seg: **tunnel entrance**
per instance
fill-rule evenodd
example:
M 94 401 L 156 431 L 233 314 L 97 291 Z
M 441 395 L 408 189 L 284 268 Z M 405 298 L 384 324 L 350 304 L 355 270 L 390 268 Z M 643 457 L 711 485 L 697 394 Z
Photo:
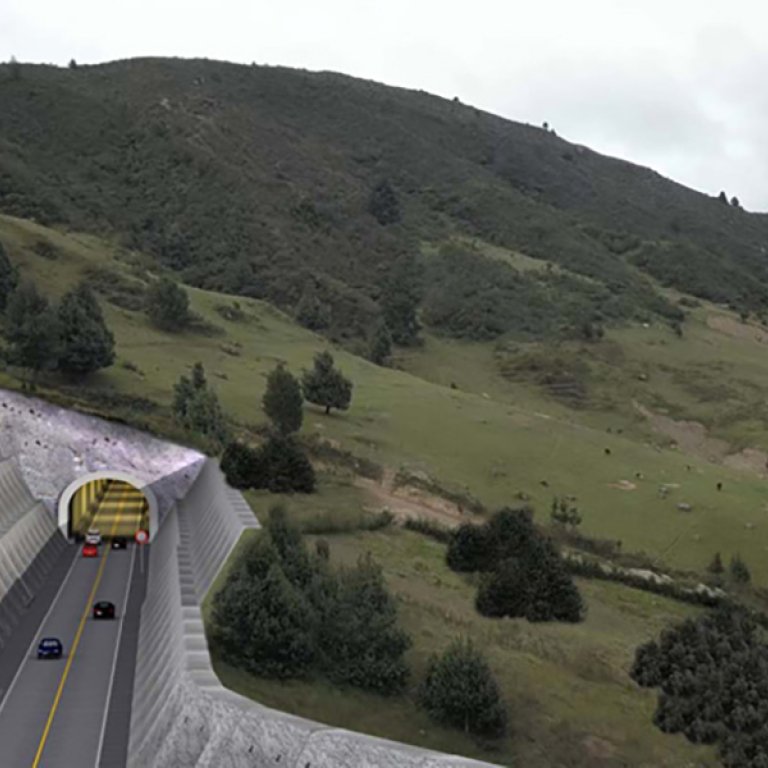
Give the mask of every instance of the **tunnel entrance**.
M 149 531 L 151 541 L 157 531 L 157 506 L 154 494 L 139 481 L 122 473 L 99 472 L 79 479 L 71 484 L 60 496 L 58 512 L 59 527 L 68 539 L 82 540 L 89 529 L 96 528 L 105 539 L 120 537 L 132 538 L 139 529 Z
M 70 500 L 67 532 L 68 538 L 82 539 L 90 528 L 98 529 L 103 537 L 110 538 L 118 536 L 132 538 L 139 529 L 147 530 L 149 526 L 149 506 L 146 498 L 141 491 L 125 481 L 112 479 L 97 479 L 86 483 L 78 488 Z

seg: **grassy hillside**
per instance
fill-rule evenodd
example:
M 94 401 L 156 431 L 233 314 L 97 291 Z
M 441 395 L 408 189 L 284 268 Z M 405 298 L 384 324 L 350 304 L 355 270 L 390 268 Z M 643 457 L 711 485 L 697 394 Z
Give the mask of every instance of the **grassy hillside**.
M 757 475 L 710 462 L 700 456 L 638 440 L 635 432 L 606 431 L 605 416 L 598 410 L 582 415 L 564 407 L 537 389 L 464 364 L 459 355 L 442 363 L 463 388 L 453 390 L 446 379 L 434 383 L 398 370 L 380 368 L 338 349 L 337 363 L 356 384 L 350 413 L 325 415 L 320 409 L 306 408 L 303 432 L 334 440 L 357 455 L 391 467 L 406 465 L 459 487 L 465 486 L 490 507 L 511 503 L 524 491 L 544 515 L 554 494 L 577 495 L 586 533 L 622 540 L 625 551 L 643 551 L 672 567 L 700 570 L 718 549 L 726 556 L 741 551 L 760 583 L 768 579 L 764 540 L 753 533 L 768 524 L 762 480 Z M 214 328 L 204 333 L 168 334 L 152 328 L 143 313 L 104 302 L 106 317 L 116 336 L 118 360 L 113 367 L 95 375 L 87 385 L 91 398 L 122 398 L 133 415 L 150 425 L 170 402 L 173 383 L 197 361 L 202 361 L 229 414 L 244 426 L 264 423 L 260 402 L 267 373 L 281 360 L 296 372 L 310 365 L 313 354 L 327 344 L 322 338 L 303 329 L 273 307 L 255 300 L 239 300 L 245 317 L 237 321 L 226 320 L 215 308 L 232 305 L 235 298 L 190 288 L 191 306 Z M 31 276 L 54 298 L 98 266 L 108 294 L 124 283 L 140 290 L 141 258 L 89 236 L 62 234 L 25 221 L 0 216 L 0 236 L 24 275 Z M 712 330 L 698 348 L 711 348 L 712 358 L 729 353 L 731 338 Z M 51 241 L 58 256 L 53 260 L 39 255 L 34 248 L 41 238 Z M 492 395 L 473 381 L 477 370 L 497 383 Z M 660 498 L 658 490 L 663 483 L 675 487 L 668 499 Z M 693 514 L 677 512 L 680 500 L 693 505 Z M 619 397 L 623 366 L 615 366 L 619 383 L 613 395 Z M 613 421 L 621 425 L 633 417 L 628 410 Z M 637 488 L 628 492 L 620 486 L 622 480 L 633 481 Z M 69 383 L 52 379 L 52 386 L 67 389 Z M 751 373 L 758 384 L 763 371 L 759 367 Z M 717 481 L 725 483 L 722 493 L 713 492 Z M 474 358 L 482 348 L 466 347 Z M 441 369 L 430 365 L 434 379 Z M 692 361 L 692 371 L 705 360 Z M 741 350 L 742 366 L 749 355 Z M 689 397 L 685 407 L 696 406 Z M 103 279 L 104 269 L 113 279 Z
M 702 571 L 716 549 L 726 557 L 741 551 L 760 586 L 768 581 L 763 530 L 767 523 L 762 480 L 755 474 L 713 463 L 682 449 L 658 448 L 659 439 L 636 411 L 602 409 L 590 398 L 578 409 L 531 381 L 504 375 L 494 343 L 473 344 L 429 337 L 424 349 L 401 360 L 409 371 L 379 368 L 340 349 L 333 350 L 340 366 L 356 383 L 351 411 L 329 416 L 308 406 L 303 430 L 395 471 L 401 465 L 426 471 L 438 482 L 471 492 L 491 507 L 516 502 L 519 491 L 529 494 L 543 523 L 553 494 L 576 494 L 587 534 L 622 540 L 625 552 L 645 551 L 666 567 Z M 283 499 L 291 514 L 311 531 L 326 531 L 335 560 L 348 563 L 368 550 L 381 562 L 399 604 L 403 623 L 415 640 L 408 659 L 417 681 L 431 652 L 459 633 L 470 633 L 487 653 L 504 686 L 513 725 L 512 735 L 494 750 L 431 725 L 416 708 L 410 695 L 383 700 L 309 681 L 277 685 L 243 675 L 219 663 L 216 668 L 226 684 L 265 703 L 341 725 L 512 765 L 551 766 L 715 766 L 712 751 L 657 732 L 650 721 L 655 697 L 634 685 L 626 675 L 634 648 L 670 622 L 692 613 L 695 609 L 619 585 L 581 581 L 588 606 L 588 620 L 579 626 L 532 626 L 524 622 L 483 620 L 472 609 L 473 581 L 446 570 L 440 545 L 397 527 L 375 532 L 358 530 L 368 514 L 381 508 L 380 497 L 350 471 L 329 465 L 322 470 L 318 495 Z M 297 373 L 326 342 L 265 302 L 189 288 L 192 307 L 201 317 L 197 331 L 172 336 L 152 328 L 138 307 L 151 259 L 107 241 L 0 215 L 0 238 L 23 276 L 33 278 L 48 296 L 57 297 L 83 277 L 94 283 L 117 341 L 117 364 L 78 386 L 52 375 L 44 383 L 45 393 L 164 431 L 172 429 L 167 410 L 174 380 L 201 360 L 229 415 L 247 431 L 265 421 L 259 405 L 267 372 L 280 360 Z M 651 355 L 648 391 L 631 393 L 652 407 L 657 355 L 686 370 L 721 355 L 732 364 L 734 380 L 762 377 L 762 367 L 748 368 L 762 341 L 735 338 L 708 326 L 702 313 L 687 349 L 665 325 L 625 330 L 600 344 L 625 345 L 635 356 Z M 633 375 L 633 364 L 620 360 L 612 366 L 614 380 L 600 372 L 600 384 L 616 398 Z M 261 492 L 248 498 L 261 515 L 276 497 Z M 698 407 L 686 388 L 673 391 L 686 410 Z M 11 370 L 0 374 L 2 385 L 19 386 Z M 659 498 L 661 483 L 676 485 L 668 499 Z M 675 509 L 679 500 L 693 504 L 689 514 Z M 716 312 L 741 328 L 738 319 Z
M 767 217 L 748 213 L 670 182 L 652 171 L 600 155 L 542 129 L 507 121 L 454 101 L 338 75 L 197 60 L 143 59 L 70 69 L 30 65 L 0 66 L 0 211 L 44 222 L 66 224 L 82 231 L 111 234 L 183 273 L 186 280 L 198 286 L 263 298 L 292 311 L 309 280 L 333 310 L 329 332 L 339 337 L 363 335 L 377 314 L 382 280 L 397 255 L 454 236 L 477 237 L 556 264 L 594 281 L 591 293 L 546 273 L 535 275 L 524 296 L 540 293 L 555 307 L 578 296 L 581 317 L 613 323 L 671 312 L 646 276 L 708 298 L 755 310 L 768 306 Z M 519 274 L 506 264 L 501 297 L 490 289 L 499 283 L 493 268 L 471 253 L 478 265 L 472 296 L 477 313 L 508 298 Z M 372 192 L 383 179 L 391 183 L 402 214 L 400 222 L 383 225 L 368 211 Z M 457 264 L 449 262 L 436 271 L 438 296 L 457 280 Z M 472 333 L 466 325 L 455 326 L 433 307 L 428 318 L 446 332 L 464 336 Z M 527 330 L 517 317 L 486 325 L 486 333 Z M 608 296 L 622 312 L 603 315 L 601 306 Z M 533 328 L 540 336 L 561 333 L 557 324 Z

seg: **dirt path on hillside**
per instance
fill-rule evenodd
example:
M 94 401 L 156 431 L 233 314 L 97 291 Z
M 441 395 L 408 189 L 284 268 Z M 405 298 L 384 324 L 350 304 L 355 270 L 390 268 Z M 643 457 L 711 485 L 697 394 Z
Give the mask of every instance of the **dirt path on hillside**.
M 768 453 L 757 449 L 747 448 L 735 453 L 727 441 L 709 436 L 706 427 L 699 422 L 682 420 L 678 421 L 659 413 L 653 411 L 637 402 L 633 402 L 634 408 L 646 418 L 654 430 L 671 438 L 682 452 L 735 469 L 752 473 L 764 477 L 768 474 Z
M 478 517 L 467 511 L 462 512 L 456 504 L 448 500 L 413 487 L 394 485 L 395 472 L 387 467 L 381 482 L 361 477 L 356 478 L 355 484 L 366 492 L 370 500 L 370 510 L 377 512 L 386 507 L 400 522 L 406 519 L 424 519 L 451 528 Z
M 710 328 L 735 338 L 746 340 L 751 340 L 768 345 L 768 331 L 762 327 L 748 322 L 741 322 L 732 317 L 724 315 L 709 315 L 706 322 Z

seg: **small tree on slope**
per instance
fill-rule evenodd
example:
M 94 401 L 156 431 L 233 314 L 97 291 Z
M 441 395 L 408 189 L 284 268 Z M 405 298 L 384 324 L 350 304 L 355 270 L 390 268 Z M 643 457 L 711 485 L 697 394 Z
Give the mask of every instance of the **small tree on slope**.
M 335 368 L 333 356 L 325 350 L 315 356 L 313 370 L 304 372 L 302 380 L 302 387 L 305 398 L 310 402 L 325 408 L 326 415 L 333 408 L 345 410 L 350 406 L 353 384 L 339 370 Z

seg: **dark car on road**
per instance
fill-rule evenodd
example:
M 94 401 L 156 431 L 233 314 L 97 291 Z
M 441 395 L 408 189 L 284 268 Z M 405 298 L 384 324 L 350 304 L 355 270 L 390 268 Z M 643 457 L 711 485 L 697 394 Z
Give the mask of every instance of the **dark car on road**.
M 93 609 L 93 619 L 115 619 L 115 606 L 112 602 L 106 601 L 99 601 L 94 604 Z
M 57 659 L 62 657 L 63 653 L 63 647 L 61 641 L 57 638 L 42 638 L 38 646 L 37 653 L 38 659 L 48 659 L 53 658 Z
M 111 541 L 111 548 L 114 550 L 127 548 L 127 541 L 126 537 L 122 536 L 115 536 Z

